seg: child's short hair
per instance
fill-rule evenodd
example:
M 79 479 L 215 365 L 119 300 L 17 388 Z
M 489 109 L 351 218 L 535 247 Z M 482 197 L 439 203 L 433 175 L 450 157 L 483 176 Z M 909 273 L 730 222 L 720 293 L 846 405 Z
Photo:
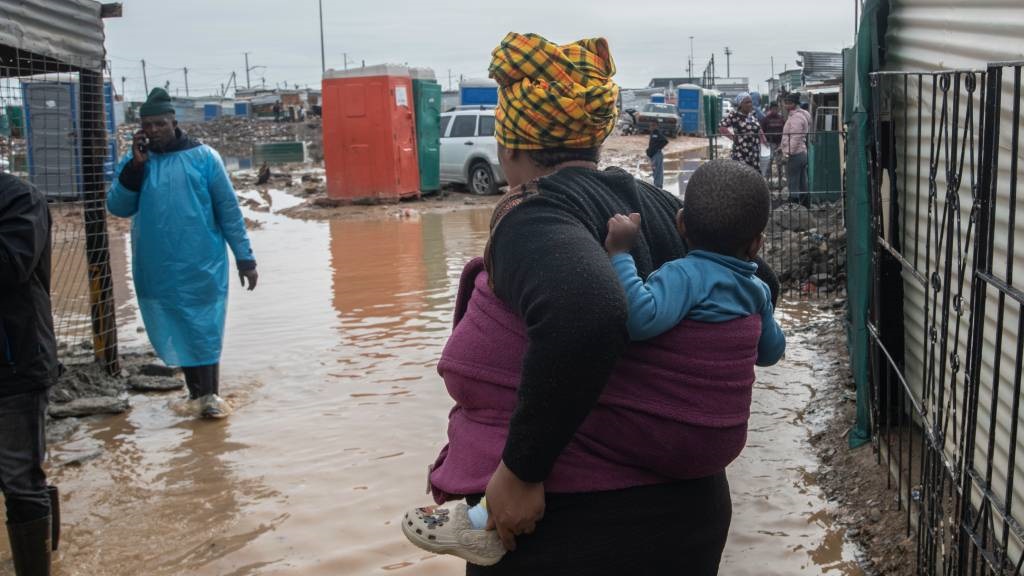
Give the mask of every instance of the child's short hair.
M 683 218 L 687 237 L 692 249 L 703 249 L 732 256 L 738 255 L 764 231 L 768 221 L 770 209 L 770 193 L 763 177 L 753 168 L 743 163 L 726 159 L 718 159 L 705 163 L 694 172 L 688 182 L 685 193 Z

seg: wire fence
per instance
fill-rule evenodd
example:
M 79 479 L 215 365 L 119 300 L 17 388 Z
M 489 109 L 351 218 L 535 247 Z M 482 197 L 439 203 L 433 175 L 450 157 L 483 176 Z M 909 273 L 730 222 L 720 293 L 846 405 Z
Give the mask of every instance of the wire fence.
M 801 136 L 807 139 L 809 162 L 805 170 L 807 177 L 807 191 L 791 191 L 785 162 L 779 154 L 767 152 L 761 156 L 760 170 L 768 183 L 772 198 L 771 213 L 765 232 L 765 244 L 761 256 L 779 277 L 783 294 L 790 298 L 842 297 L 846 291 L 846 261 L 845 192 L 843 182 L 843 156 L 841 150 L 846 134 L 837 130 L 820 130 Z M 723 136 L 711 135 L 705 148 L 684 153 L 678 158 L 670 158 L 666 163 L 678 177 L 678 193 L 683 197 L 690 175 L 703 163 L 710 159 L 731 157 L 732 142 Z
M 74 62 L 58 61 L 0 44 L 0 169 L 30 182 L 47 196 L 51 211 L 53 248 L 51 290 L 55 331 L 61 361 L 93 355 L 111 375 L 118 373 L 117 334 L 105 206 L 105 193 L 113 174 L 117 153 L 114 143 L 114 98 L 112 86 L 99 71 L 85 69 Z

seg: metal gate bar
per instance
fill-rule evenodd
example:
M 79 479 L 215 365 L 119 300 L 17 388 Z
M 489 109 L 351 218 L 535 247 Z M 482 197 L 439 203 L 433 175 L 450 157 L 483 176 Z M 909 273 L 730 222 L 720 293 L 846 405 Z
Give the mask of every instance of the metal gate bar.
M 965 292 L 976 230 L 974 212 L 964 223 L 960 195 L 970 190 L 972 206 L 977 205 L 976 184 L 979 163 L 981 110 L 985 101 L 984 73 L 972 71 L 945 71 L 941 72 L 877 73 L 872 75 L 874 154 L 871 172 L 875 281 L 868 331 L 871 343 L 873 436 L 879 464 L 884 453 L 886 471 L 895 469 L 889 484 L 895 491 L 895 505 L 906 512 L 906 531 L 909 536 L 916 524 L 916 565 L 920 574 L 954 573 L 955 563 L 950 561 L 956 514 L 960 500 L 961 461 L 968 429 L 965 418 L 968 396 L 963 376 L 965 339 L 968 329 Z M 907 324 L 908 317 L 922 324 Z

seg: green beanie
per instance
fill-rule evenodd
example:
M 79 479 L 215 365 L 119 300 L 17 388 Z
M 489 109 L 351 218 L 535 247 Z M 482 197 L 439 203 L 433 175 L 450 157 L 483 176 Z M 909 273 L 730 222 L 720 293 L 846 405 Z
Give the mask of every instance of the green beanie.
M 168 113 L 174 114 L 174 111 L 169 94 L 162 88 L 157 87 L 151 91 L 146 101 L 141 107 L 139 113 L 141 117 L 164 115 Z

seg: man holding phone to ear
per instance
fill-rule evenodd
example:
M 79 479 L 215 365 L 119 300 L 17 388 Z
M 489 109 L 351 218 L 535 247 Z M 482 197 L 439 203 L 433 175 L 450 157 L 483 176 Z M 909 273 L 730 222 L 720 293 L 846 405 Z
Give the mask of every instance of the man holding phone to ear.
M 219 395 L 219 366 L 225 322 L 229 274 L 225 243 L 234 254 L 240 282 L 251 291 L 256 287 L 258 277 L 255 259 L 235 193 L 218 152 L 185 134 L 178 126 L 168 93 L 155 87 L 140 110 L 142 128 L 134 135 L 131 154 L 120 163 L 118 174 L 107 195 L 107 208 L 113 215 L 132 218 L 133 275 L 140 311 L 153 347 L 166 365 L 183 367 L 190 398 L 199 401 L 200 414 L 206 418 L 224 418 L 229 409 Z

